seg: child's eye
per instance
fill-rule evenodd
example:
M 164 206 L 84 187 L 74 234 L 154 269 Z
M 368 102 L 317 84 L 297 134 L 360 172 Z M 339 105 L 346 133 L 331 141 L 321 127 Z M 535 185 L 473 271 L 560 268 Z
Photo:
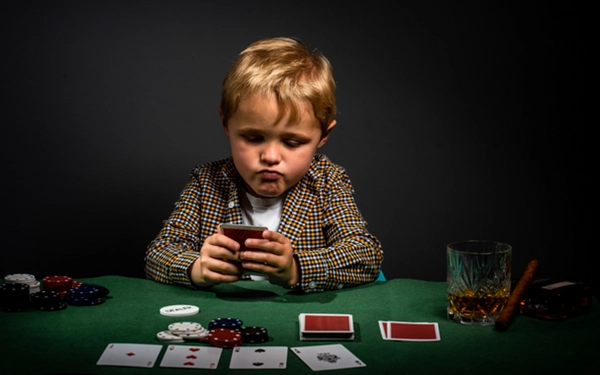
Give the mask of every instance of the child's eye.
M 246 140 L 247 141 L 251 143 L 258 143 L 263 140 L 261 136 L 251 135 L 246 135 L 244 136 L 243 136 Z
M 302 145 L 302 142 L 295 140 L 285 140 L 284 143 L 289 147 L 294 148 L 298 147 Z

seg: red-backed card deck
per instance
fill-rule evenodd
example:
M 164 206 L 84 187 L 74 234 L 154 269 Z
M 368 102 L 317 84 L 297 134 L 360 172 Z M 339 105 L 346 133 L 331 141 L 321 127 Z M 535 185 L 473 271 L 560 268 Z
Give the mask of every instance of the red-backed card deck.
M 354 340 L 354 329 L 353 318 L 351 314 L 319 314 L 303 313 L 299 315 L 300 336 L 300 340 Z
M 440 341 L 439 327 L 437 323 L 415 322 L 378 321 L 382 337 L 385 340 L 410 341 Z

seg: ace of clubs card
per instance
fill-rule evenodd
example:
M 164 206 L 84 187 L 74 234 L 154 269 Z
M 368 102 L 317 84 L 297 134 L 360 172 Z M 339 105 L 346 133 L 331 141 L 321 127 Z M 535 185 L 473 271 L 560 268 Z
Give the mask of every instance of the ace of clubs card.
M 302 361 L 314 371 L 345 369 L 359 367 L 366 367 L 366 364 L 358 358 L 344 346 L 340 344 L 334 344 L 330 345 L 323 345 L 299 347 L 290 348 Z

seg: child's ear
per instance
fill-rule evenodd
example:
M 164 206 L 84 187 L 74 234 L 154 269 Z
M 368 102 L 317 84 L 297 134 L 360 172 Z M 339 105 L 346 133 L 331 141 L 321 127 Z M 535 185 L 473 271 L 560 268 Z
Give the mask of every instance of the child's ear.
M 329 137 L 333 128 L 334 128 L 336 124 L 336 120 L 333 120 L 329 125 L 326 130 L 324 135 L 322 137 L 317 147 L 319 148 L 323 146 L 325 144 Z
M 228 130 L 228 129 L 225 122 L 223 113 L 221 108 L 219 105 L 218 109 L 220 118 L 221 118 L 221 124 L 226 135 L 229 137 Z

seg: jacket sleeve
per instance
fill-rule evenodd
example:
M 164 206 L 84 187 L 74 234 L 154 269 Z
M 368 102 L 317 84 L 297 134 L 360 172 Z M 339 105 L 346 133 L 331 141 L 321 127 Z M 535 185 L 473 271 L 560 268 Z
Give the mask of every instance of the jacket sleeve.
M 188 275 L 188 269 L 200 255 L 198 234 L 200 222 L 199 182 L 193 177 L 182 191 L 169 218 L 165 221 L 162 228 L 156 238 L 149 244 L 145 256 L 145 273 L 148 278 L 160 282 L 170 284 L 177 284 L 189 287 L 193 287 Z
M 301 282 L 299 286 L 304 292 L 320 291 L 340 288 L 362 284 L 373 281 L 379 276 L 383 259 L 383 251 L 380 241 L 368 231 L 366 222 L 363 218 L 355 202 L 353 187 L 347 174 L 343 170 L 339 170 L 318 190 L 322 192 L 320 199 L 321 213 L 315 213 L 312 217 L 318 217 L 321 222 L 324 246 L 308 251 L 300 251 L 296 253 L 301 268 Z

